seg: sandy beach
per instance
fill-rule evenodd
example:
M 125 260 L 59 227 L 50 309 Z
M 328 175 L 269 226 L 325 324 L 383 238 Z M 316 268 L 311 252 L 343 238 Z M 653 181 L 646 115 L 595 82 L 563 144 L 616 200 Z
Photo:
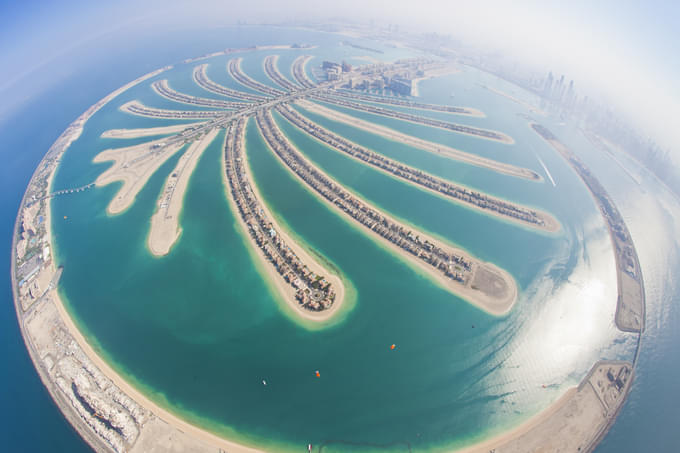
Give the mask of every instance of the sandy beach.
M 577 387 L 572 387 L 548 407 L 515 428 L 492 438 L 459 450 L 458 453 L 486 453 L 491 451 L 497 453 L 581 452 L 592 452 L 595 446 L 607 432 L 615 420 L 630 389 L 633 378 L 633 363 L 613 360 L 602 360 L 594 364 L 587 375 Z
M 154 172 L 184 145 L 180 143 L 163 147 L 164 139 L 154 141 L 129 147 L 105 150 L 94 157 L 93 162 L 98 163 L 111 161 L 115 163 L 96 178 L 95 184 L 100 187 L 120 180 L 123 184 L 107 207 L 107 212 L 112 215 L 120 213 L 127 209 L 134 201 L 137 194 L 144 186 Z
M 440 69 L 428 70 L 426 76 L 413 79 L 413 87 L 412 96 L 417 97 L 419 96 L 419 84 L 421 81 L 429 79 L 446 75 L 456 74 L 461 72 L 461 70 L 452 64 L 448 64 L 441 68 Z M 481 112 L 475 109 L 471 109 L 476 112 L 480 113 L 472 116 L 479 116 L 484 117 L 485 115 Z
M 539 181 L 543 179 L 536 173 L 528 169 L 492 160 L 436 143 L 405 134 L 384 126 L 360 119 L 309 101 L 299 100 L 297 104 L 309 111 L 325 117 L 389 139 L 410 146 L 429 152 L 497 172 L 526 179 Z
M 176 429 L 193 437 L 208 443 L 217 448 L 236 453 L 245 453 L 262 452 L 260 450 L 230 441 L 193 425 L 176 416 L 152 401 L 132 386 L 102 359 L 89 344 L 73 322 L 57 292 L 53 290 L 53 297 L 61 319 L 67 327 L 69 332 L 84 352 L 97 368 L 121 390 L 137 403 Z M 132 451 L 140 451 L 134 447 Z
M 105 131 L 101 135 L 102 138 L 126 139 L 140 138 L 158 135 L 171 134 L 176 134 L 185 130 L 185 129 L 197 127 L 204 124 L 206 122 L 196 122 L 194 123 L 183 124 L 170 126 L 149 128 L 129 129 L 113 129 Z
M 548 407 L 514 429 L 460 450 L 459 453 L 513 453 L 555 451 L 566 446 L 573 452 L 583 439 L 583 433 L 599 432 L 602 419 L 598 396 L 586 383 L 578 387 L 571 388 Z M 121 390 L 137 403 L 161 419 L 166 429 L 163 438 L 155 438 L 150 424 L 142 426 L 140 438 L 129 451 L 133 452 L 152 451 L 214 451 L 240 453 L 264 451 L 228 440 L 191 424 L 155 403 L 130 384 L 101 358 L 73 322 L 57 290 L 51 290 L 50 295 L 58 311 L 59 317 L 79 346 L 96 367 Z M 116 181 L 124 182 L 106 210 L 111 214 L 122 212 L 132 204 L 137 194 L 156 170 L 181 148 L 181 144 L 151 150 L 152 145 L 162 145 L 163 139 L 148 143 L 125 148 L 104 150 L 94 158 L 94 162 L 114 161 L 113 165 L 97 178 L 97 187 Z M 407 263 L 419 265 L 425 273 L 441 285 L 488 313 L 501 315 L 511 309 L 517 297 L 517 286 L 510 274 L 490 263 L 479 263 L 462 250 L 446 246 L 475 263 L 476 269 L 498 274 L 511 281 L 513 290 L 502 300 L 485 300 L 482 294 L 443 277 L 402 249 L 379 236 L 379 243 L 396 254 Z M 324 322 L 335 314 L 344 300 L 345 290 L 341 280 L 324 268 L 281 228 L 263 201 L 256 185 L 252 184 L 252 188 L 275 227 L 295 253 L 316 272 L 326 276 L 336 289 L 337 297 L 332 309 L 318 314 L 301 309 L 286 293 L 287 285 L 283 284 L 280 277 L 256 247 L 251 248 L 260 258 L 268 279 L 285 295 L 284 300 L 303 318 Z M 214 140 L 218 130 L 214 130 L 198 141 L 194 142 L 184 155 L 173 172 L 180 172 L 171 200 L 177 211 L 173 217 L 176 229 L 177 216 L 181 210 L 184 191 L 203 150 Z M 247 227 L 239 215 L 231 195 L 222 157 L 222 175 L 226 196 L 244 234 L 248 236 Z M 48 197 L 45 219 L 48 242 L 56 253 L 51 227 L 52 219 L 50 201 Z M 361 223 L 347 216 L 337 207 L 310 189 L 313 195 L 339 213 L 341 218 L 365 228 Z M 108 138 L 129 138 L 155 135 L 133 135 L 151 129 L 119 130 L 122 136 Z M 587 413 L 582 418 L 575 417 L 573 407 L 579 404 L 581 410 L 586 405 Z M 49 177 L 48 193 L 51 187 L 56 169 L 56 164 Z M 201 441 L 181 444 L 182 436 Z M 246 158 L 245 167 L 250 181 L 254 181 Z M 153 130 L 183 127 L 180 131 L 192 125 L 185 124 Z M 56 272 L 56 256 L 50 265 L 51 272 Z M 42 366 L 38 358 L 31 355 L 36 367 Z M 184 188 L 180 189 L 179 179 L 183 179 Z M 442 239 L 429 239 L 440 244 Z M 428 239 L 426 235 L 419 233 L 421 238 Z M 113 93 L 104 99 L 111 100 Z M 60 406 L 63 411 L 71 410 Z
M 501 316 L 508 313 L 512 308 L 518 297 L 518 290 L 514 278 L 507 272 L 490 263 L 483 263 L 462 249 L 452 246 L 441 239 L 436 239 L 409 225 L 388 215 L 348 189 L 344 188 L 352 196 L 361 200 L 365 206 L 377 212 L 391 223 L 404 225 L 408 229 L 415 230 L 422 241 L 429 241 L 435 244 L 439 244 L 454 254 L 460 256 L 473 263 L 472 268 L 473 275 L 467 285 L 448 278 L 435 268 L 416 258 L 408 252 L 376 233 L 371 235 L 377 242 L 407 263 L 415 266 L 440 286 L 485 312 L 495 316 Z M 497 298 L 491 297 L 481 291 L 472 288 L 474 282 L 477 275 L 480 271 L 485 271 L 500 277 L 508 288 L 503 298 Z M 345 213 L 340 207 L 324 198 L 296 173 L 292 172 L 297 180 L 301 182 L 316 198 L 325 204 L 354 226 L 360 231 L 365 233 L 366 228 L 362 223 Z M 343 186 L 302 156 L 300 157 L 304 161 L 317 172 L 337 186 Z M 288 169 L 287 164 L 267 145 L 272 154 Z M 259 134 L 263 135 L 261 129 Z
M 155 403 L 132 386 L 102 359 L 90 345 L 75 324 L 66 309 L 57 289 L 52 289 L 50 295 L 58 311 L 60 318 L 78 345 L 99 370 L 121 390 L 136 402 L 174 428 L 192 437 L 229 452 L 240 453 L 253 453 L 262 451 L 224 439 L 212 433 L 197 427 L 183 420 Z M 55 254 L 57 250 L 55 247 L 52 227 L 51 199 L 48 198 L 44 221 L 48 240 Z M 56 170 L 56 166 L 49 177 L 48 192 L 51 188 Z M 122 91 L 118 90 L 105 98 L 106 103 Z M 56 273 L 56 256 L 50 264 L 51 271 Z M 138 444 L 131 451 L 141 453 Z M 88 117 L 84 118 L 83 123 L 93 114 L 97 110 L 93 110 Z M 152 76 L 160 71 L 157 71 L 138 81 Z M 64 149 L 65 151 L 73 140 L 70 140 Z M 132 86 L 132 83 L 125 86 Z
M 247 153 L 245 153 L 244 166 L 252 190 L 255 196 L 259 201 L 265 215 L 272 223 L 274 228 L 284 241 L 299 258 L 314 272 L 319 275 L 323 275 L 330 282 L 336 293 L 336 298 L 331 308 L 320 312 L 313 312 L 300 307 L 295 298 L 295 292 L 291 285 L 287 284 L 267 259 L 263 253 L 254 243 L 248 232 L 248 227 L 239 214 L 226 174 L 225 161 L 224 156 L 221 160 L 222 164 L 222 176 L 225 189 L 225 195 L 242 231 L 242 235 L 249 245 L 249 250 L 257 257 L 260 264 L 259 268 L 264 272 L 268 281 L 274 285 L 280 296 L 285 302 L 296 314 L 305 319 L 319 322 L 328 321 L 339 311 L 344 302 L 346 293 L 342 280 L 328 269 L 323 266 L 314 258 L 276 221 L 276 217 L 272 214 L 258 190 L 248 163 Z
M 572 387 L 546 409 L 540 412 L 515 428 L 486 440 L 462 449 L 455 450 L 456 453 L 487 453 L 499 448 L 498 453 L 505 450 L 500 450 L 500 448 L 506 446 L 517 439 L 533 430 L 537 430 L 555 414 L 572 400 L 577 393 L 577 387 Z
M 167 179 L 163 190 L 157 202 L 157 208 L 150 221 L 151 225 L 147 243 L 152 254 L 156 256 L 162 256 L 167 254 L 180 236 L 181 232 L 179 225 L 179 216 L 182 210 L 184 198 L 189 181 L 201 156 L 205 150 L 213 141 L 221 129 L 216 128 L 210 131 L 204 136 L 191 144 L 179 159 L 177 164 Z

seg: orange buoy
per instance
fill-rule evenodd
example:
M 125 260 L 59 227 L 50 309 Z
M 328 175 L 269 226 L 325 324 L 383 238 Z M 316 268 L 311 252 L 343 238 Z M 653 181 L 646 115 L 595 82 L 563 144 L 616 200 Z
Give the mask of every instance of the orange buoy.
M 64 216 L 64 219 L 67 219 L 67 216 Z
M 320 372 L 317 370 L 315 373 L 316 377 L 319 378 L 320 378 Z
M 390 347 L 391 350 L 394 350 L 396 347 L 395 343 L 394 345 L 393 343 Z

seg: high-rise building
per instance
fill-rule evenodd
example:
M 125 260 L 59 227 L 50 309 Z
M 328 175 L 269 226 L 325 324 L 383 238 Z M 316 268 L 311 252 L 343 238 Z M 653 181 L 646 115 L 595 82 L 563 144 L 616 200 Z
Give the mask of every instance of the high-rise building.
M 554 81 L 554 78 L 552 72 L 549 72 L 549 73 L 545 80 L 543 90 L 543 96 L 550 99 L 551 95 Z

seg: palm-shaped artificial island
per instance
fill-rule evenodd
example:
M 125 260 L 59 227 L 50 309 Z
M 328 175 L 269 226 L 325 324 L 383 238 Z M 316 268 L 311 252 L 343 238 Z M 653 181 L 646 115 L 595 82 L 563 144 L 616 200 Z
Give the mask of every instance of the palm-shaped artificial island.
M 508 315 L 518 298 L 519 287 L 508 271 L 482 260 L 444 239 L 383 210 L 323 171 L 283 132 L 290 129 L 307 136 L 326 152 L 341 155 L 393 179 L 485 216 L 487 222 L 500 222 L 538 234 L 554 236 L 561 234 L 561 224 L 549 213 L 472 188 L 389 157 L 383 149 L 366 147 L 324 127 L 312 118 L 322 118 L 381 137 L 381 144 L 398 142 L 410 148 L 540 186 L 545 180 L 532 170 L 431 141 L 385 125 L 383 118 L 398 120 L 387 124 L 413 123 L 419 127 L 439 129 L 471 139 L 512 145 L 516 142 L 507 133 L 455 122 L 455 118 L 475 118 L 474 124 L 484 123 L 485 113 L 472 107 L 419 102 L 414 96 L 418 80 L 457 71 L 449 61 L 416 58 L 358 66 L 324 61 L 315 74 L 309 70 L 310 55 L 297 56 L 284 76 L 277 55 L 267 55 L 262 63 L 268 84 L 244 72 L 241 56 L 251 51 L 292 50 L 293 45 L 234 49 L 187 61 L 193 83 L 203 96 L 183 93 L 162 76 L 169 66 L 141 77 L 100 100 L 71 125 L 47 153 L 27 189 L 17 221 L 12 268 L 16 306 L 27 347 L 49 391 L 83 437 L 98 450 L 129 451 L 208 450 L 216 446 L 229 451 L 252 451 L 256 449 L 203 430 L 159 406 L 118 375 L 92 348 L 74 324 L 55 290 L 61 274 L 51 257 L 50 198 L 91 188 L 93 184 L 51 193 L 51 180 L 65 150 L 79 137 L 87 120 L 103 106 L 136 84 L 149 83 L 156 94 L 178 108 L 155 108 L 134 99 L 119 106 L 123 113 L 164 121 L 169 124 L 141 129 L 109 129 L 101 135 L 108 139 L 135 139 L 136 145 L 102 150 L 93 159 L 110 165 L 93 182 L 97 187 L 119 182 L 118 190 L 108 202 L 107 213 L 115 217 L 130 208 L 151 177 L 167 171 L 146 236 L 148 252 L 163 261 L 182 237 L 181 214 L 190 180 L 204 152 L 219 138 L 222 149 L 221 170 L 227 205 L 235 215 L 240 232 L 278 298 L 284 301 L 299 320 L 325 328 L 337 316 L 350 291 L 342 273 L 280 220 L 266 202 L 251 171 L 246 129 L 259 133 L 267 151 L 307 190 L 335 215 L 453 295 L 452 304 L 463 300 L 495 318 Z M 596 362 L 579 387 L 570 389 L 538 418 L 527 421 L 507 435 L 471 446 L 469 451 L 531 451 L 558 446 L 587 451 L 605 434 L 630 387 L 633 364 L 623 361 Z M 644 289 L 638 260 L 629 232 L 609 195 L 580 160 L 543 125 L 531 123 L 531 128 L 565 158 L 590 190 L 609 230 L 616 260 L 618 295 L 615 323 L 621 331 L 640 333 L 644 327 Z M 225 64 L 208 64 L 199 60 L 224 55 L 231 57 Z M 209 72 L 230 78 L 229 87 L 210 78 Z M 165 169 L 174 155 L 175 168 Z
M 422 59 L 413 59 L 346 69 L 331 80 L 316 84 L 307 74 L 306 64 L 311 57 L 303 55 L 295 59 L 291 67 L 292 80 L 285 77 L 278 68 L 278 55 L 269 55 L 264 60 L 264 71 L 275 87 L 256 81 L 241 69 L 241 58 L 230 59 L 225 70 L 245 90 L 235 90 L 219 84 L 209 78 L 206 64 L 195 66 L 192 79 L 200 87 L 225 99 L 199 97 L 175 91 L 166 79 L 153 82 L 153 89 L 159 95 L 174 102 L 203 107 L 211 110 L 177 110 L 150 108 L 137 101 L 130 101 L 120 108 L 127 113 L 153 118 L 206 120 L 184 125 L 143 129 L 106 131 L 103 136 L 111 138 L 137 138 L 171 133 L 175 135 L 125 148 L 109 149 L 96 156 L 95 162 L 115 161 L 97 180 L 97 186 L 119 181 L 124 182 L 107 209 L 112 215 L 128 208 L 148 179 L 175 153 L 184 152 L 167 179 L 152 219 L 148 241 L 149 249 L 156 255 L 167 254 L 180 236 L 179 215 L 189 179 L 201 155 L 217 136 L 220 129 L 226 129 L 223 160 L 228 196 L 239 217 L 243 233 L 249 237 L 259 256 L 276 275 L 276 286 L 282 296 L 305 318 L 327 320 L 342 303 L 345 292 L 340 277 L 306 252 L 307 245 L 298 243 L 276 220 L 262 201 L 248 166 L 245 132 L 249 118 L 253 118 L 268 147 L 301 182 L 337 212 L 363 228 L 366 233 L 401 255 L 454 294 L 490 313 L 500 315 L 507 313 L 517 298 L 517 285 L 508 273 L 494 265 L 482 262 L 468 253 L 394 218 L 361 198 L 327 175 L 304 156 L 279 128 L 279 122 L 287 122 L 324 144 L 329 151 L 346 154 L 359 162 L 469 208 L 484 212 L 521 227 L 550 232 L 559 231 L 559 223 L 547 213 L 474 190 L 388 158 L 377 150 L 368 149 L 328 130 L 300 112 L 306 110 L 439 155 L 515 177 L 538 181 L 540 177 L 531 170 L 485 158 L 397 131 L 330 108 L 324 104 L 444 129 L 481 139 L 510 144 L 514 141 L 504 133 L 403 112 L 391 107 L 402 107 L 483 118 L 483 113 L 471 108 L 421 103 L 394 96 L 363 94 L 342 89 L 350 81 L 371 85 L 386 78 L 412 72 L 442 71 L 444 64 Z

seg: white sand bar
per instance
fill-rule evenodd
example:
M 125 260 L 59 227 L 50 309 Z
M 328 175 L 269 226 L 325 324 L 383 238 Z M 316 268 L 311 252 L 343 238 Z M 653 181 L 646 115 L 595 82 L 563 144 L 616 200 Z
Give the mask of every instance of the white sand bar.
M 189 181 L 203 152 L 214 140 L 221 129 L 212 129 L 205 135 L 191 144 L 187 150 L 179 159 L 176 166 L 166 180 L 165 186 L 157 202 L 157 209 L 151 219 L 151 227 L 148 239 L 148 246 L 152 253 L 157 256 L 166 255 L 179 238 L 181 231 L 179 224 L 179 216 L 182 210 L 184 198 Z

